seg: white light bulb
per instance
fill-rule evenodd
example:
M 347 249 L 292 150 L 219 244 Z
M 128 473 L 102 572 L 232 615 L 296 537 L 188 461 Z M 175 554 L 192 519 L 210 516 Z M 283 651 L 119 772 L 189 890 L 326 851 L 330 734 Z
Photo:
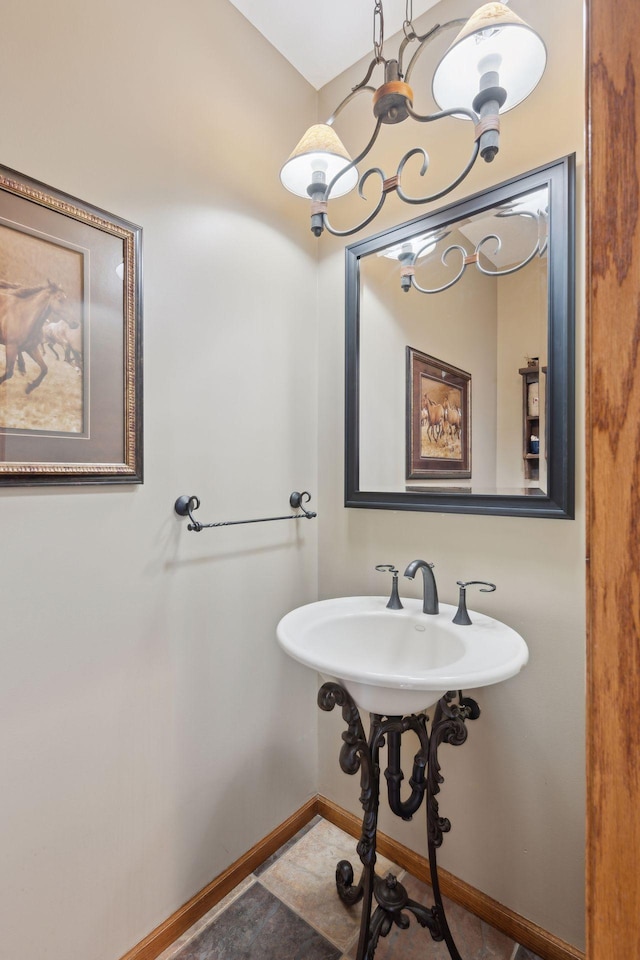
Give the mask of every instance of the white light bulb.
M 478 73 L 482 76 L 486 73 L 491 72 L 499 73 L 502 62 L 502 56 L 497 52 L 492 52 L 478 61 L 477 68 Z

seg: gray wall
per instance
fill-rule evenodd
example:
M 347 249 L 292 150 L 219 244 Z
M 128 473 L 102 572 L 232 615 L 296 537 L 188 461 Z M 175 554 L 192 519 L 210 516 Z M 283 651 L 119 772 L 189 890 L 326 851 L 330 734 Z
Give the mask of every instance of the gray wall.
M 315 305 L 316 247 L 277 179 L 282 157 L 316 107 L 316 94 L 225 0 L 83 2 L 76 0 L 3 2 L 0 119 L 4 164 L 144 226 L 146 483 L 137 488 L 1 490 L 3 631 L 0 677 L 2 956 L 81 960 L 115 960 L 317 791 L 315 679 L 279 652 L 274 629 L 281 614 L 316 595 L 316 522 L 269 524 L 190 534 L 172 512 L 177 495 L 197 493 L 203 521 L 286 513 L 291 490 L 309 489 L 317 500 Z
M 482 517 L 340 509 L 343 498 L 343 242 L 329 237 L 323 240 L 320 270 L 320 483 L 325 518 L 320 528 L 320 597 L 381 593 L 387 587 L 373 566 L 390 561 L 400 568 L 417 556 L 434 562 L 442 601 L 456 602 L 456 579 L 484 579 L 498 583 L 497 593 L 473 598 L 473 606 L 510 624 L 527 639 L 531 663 L 517 678 L 479 694 L 483 712 L 464 748 L 443 750 L 445 782 L 440 807 L 454 825 L 441 850 L 441 864 L 466 881 L 576 946 L 583 945 L 584 850 L 584 540 L 582 364 L 578 362 L 577 477 L 577 513 L 574 521 Z M 492 165 L 480 165 L 450 199 L 463 196 L 575 151 L 578 159 L 578 357 L 583 349 L 583 309 L 582 202 L 584 99 L 582 52 L 582 6 L 579 0 L 520 0 L 516 11 L 540 31 L 548 45 L 550 66 L 530 100 L 502 119 L 501 152 Z M 358 813 L 358 784 L 341 773 L 337 761 L 342 723 L 333 713 L 320 718 L 320 791 Z M 423 136 L 432 160 L 432 183 L 445 184 L 459 167 L 472 139 L 469 124 L 447 119 L 438 130 L 430 124 Z M 371 124 L 365 96 L 351 103 L 335 126 L 353 156 Z M 395 142 L 404 138 L 404 150 L 415 144 L 415 129 L 408 123 L 386 137 L 376 160 L 390 177 L 403 151 Z M 425 852 L 423 822 L 403 823 L 383 812 L 382 829 L 421 852 Z M 363 63 L 322 90 L 320 116 L 327 117 L 343 94 L 364 76 Z M 391 195 L 373 232 L 416 215 Z M 345 198 L 346 213 L 331 216 L 341 228 L 365 216 L 366 204 L 356 196 Z M 459 3 L 442 3 L 422 20 L 422 27 L 463 14 Z M 414 77 L 415 109 L 428 113 L 430 103 L 417 71 Z M 425 73 L 441 49 L 424 54 L 419 70 Z M 417 595 L 419 584 L 403 581 L 404 595 Z M 424 193 L 429 185 L 407 185 L 408 192 Z M 371 181 L 366 192 L 376 194 Z

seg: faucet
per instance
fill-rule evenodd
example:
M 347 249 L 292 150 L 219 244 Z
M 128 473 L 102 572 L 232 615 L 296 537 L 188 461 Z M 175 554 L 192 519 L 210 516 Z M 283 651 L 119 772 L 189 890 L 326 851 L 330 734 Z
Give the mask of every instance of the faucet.
M 422 569 L 423 581 L 423 611 L 425 614 L 436 615 L 439 613 L 439 606 L 436 582 L 432 569 L 434 565 L 421 559 L 417 559 L 409 563 L 403 575 L 408 578 L 413 579 L 418 569 Z

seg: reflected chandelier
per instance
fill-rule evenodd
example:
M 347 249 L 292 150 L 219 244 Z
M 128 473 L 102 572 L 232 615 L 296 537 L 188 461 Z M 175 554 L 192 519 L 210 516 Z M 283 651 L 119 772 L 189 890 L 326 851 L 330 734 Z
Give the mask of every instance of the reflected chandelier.
M 499 149 L 499 115 L 521 103 L 536 87 L 546 67 L 546 48 L 540 36 L 503 3 L 493 2 L 480 7 L 468 20 L 455 20 L 433 26 L 425 35 L 417 35 L 412 20 L 412 0 L 406 0 L 403 36 L 396 59 L 387 60 L 383 55 L 384 23 L 382 0 L 374 0 L 373 29 L 373 58 L 364 77 L 341 102 L 327 121 L 310 126 L 280 171 L 283 186 L 298 196 L 311 199 L 311 230 L 318 238 L 325 228 L 334 236 L 350 236 L 367 226 L 381 210 L 388 194 L 394 190 L 403 202 L 416 205 L 427 203 L 447 195 L 465 179 L 479 156 L 491 163 Z M 416 146 L 402 156 L 394 176 L 387 178 L 379 167 L 370 167 L 360 177 L 357 167 L 370 153 L 384 124 L 398 124 L 409 118 L 420 123 L 435 121 L 449 116 L 472 121 L 474 126 L 474 140 L 471 155 L 465 167 L 445 188 L 424 197 L 411 197 L 404 193 L 401 182 L 405 165 L 414 155 L 423 158 L 419 175 L 424 176 L 429 166 L 429 156 L 423 147 Z M 440 111 L 421 116 L 413 110 L 413 89 L 408 85 L 414 67 L 426 45 L 445 30 L 461 25 L 461 30 L 436 67 L 432 82 L 432 95 Z M 347 103 L 363 92 L 371 93 L 375 126 L 369 142 L 353 161 L 333 128 L 333 123 Z M 328 200 L 347 194 L 357 185 L 360 197 L 364 198 L 363 185 L 374 175 L 381 179 L 381 192 L 375 208 L 357 226 L 344 230 L 335 229 L 328 220 Z M 384 83 L 377 88 L 368 84 L 377 66 L 384 66 Z M 404 70 L 405 54 L 412 43 L 415 48 Z
M 429 294 L 441 293 L 455 285 L 463 276 L 468 266 L 473 264 L 481 274 L 494 278 L 512 275 L 525 267 L 537 257 L 544 258 L 548 248 L 548 202 L 545 189 L 525 198 L 509 201 L 496 211 L 495 217 L 502 219 L 520 217 L 534 222 L 537 227 L 537 235 L 531 251 L 518 262 L 508 267 L 491 269 L 483 265 L 481 256 L 488 253 L 494 257 L 502 251 L 503 241 L 497 233 L 489 233 L 475 243 L 472 253 L 459 243 L 450 244 L 441 254 L 439 262 L 448 267 L 449 260 L 458 257 L 458 269 L 453 277 L 438 287 L 427 288 L 420 285 L 415 278 L 415 269 L 418 261 L 433 254 L 440 242 L 448 237 L 451 231 L 446 229 L 434 230 L 401 242 L 377 254 L 398 261 L 400 265 L 400 286 L 405 293 L 414 288 L 418 293 Z

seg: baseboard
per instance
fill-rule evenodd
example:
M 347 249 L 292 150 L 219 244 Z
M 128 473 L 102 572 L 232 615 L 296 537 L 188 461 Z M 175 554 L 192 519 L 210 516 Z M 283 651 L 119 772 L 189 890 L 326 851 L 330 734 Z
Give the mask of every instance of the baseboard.
M 440 887 L 443 894 L 518 943 L 526 947 L 544 960 L 585 960 L 584 953 L 525 918 L 448 872 L 440 868 L 438 872 Z M 428 859 L 418 854 L 388 836 L 377 832 L 377 849 L 381 855 L 388 858 L 422 881 L 430 883 Z M 362 820 L 320 795 L 318 799 L 317 811 L 322 817 L 356 838 L 360 836 Z
M 140 942 L 123 956 L 120 960 L 154 960 L 281 846 L 290 839 L 317 814 L 356 838 L 360 836 L 361 820 L 324 797 L 318 796 L 312 798 L 290 817 L 211 882 Z M 585 960 L 584 953 L 444 870 L 439 869 L 439 879 L 442 893 L 515 941 L 531 950 L 543 960 Z M 380 853 L 422 881 L 430 882 L 428 860 L 386 835 L 377 833 L 377 848 Z
M 217 877 L 122 957 L 121 960 L 154 960 L 242 881 L 292 837 L 316 815 L 318 808 L 318 797 L 313 797 L 296 812 Z

